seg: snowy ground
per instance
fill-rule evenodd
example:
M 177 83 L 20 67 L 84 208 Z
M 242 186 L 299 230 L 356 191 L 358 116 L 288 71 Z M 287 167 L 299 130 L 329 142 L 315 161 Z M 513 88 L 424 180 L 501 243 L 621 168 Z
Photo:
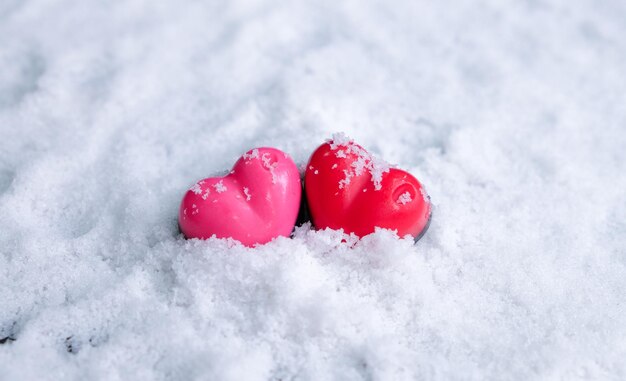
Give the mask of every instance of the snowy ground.
M 157 379 L 308 380 L 495 379 L 626 379 L 626 4 L 622 1 L 358 1 L 130 1 L 0 0 L 0 379 Z M 368 149 L 414 173 L 426 186 L 435 204 L 431 230 L 416 246 L 383 230 L 351 246 L 336 232 L 297 231 L 294 239 L 280 239 L 254 250 L 220 241 L 184 241 L 176 230 L 177 207 L 185 190 L 197 180 L 229 168 L 240 154 L 255 146 L 271 145 L 287 151 L 301 164 L 319 143 L 336 131 L 345 131 Z

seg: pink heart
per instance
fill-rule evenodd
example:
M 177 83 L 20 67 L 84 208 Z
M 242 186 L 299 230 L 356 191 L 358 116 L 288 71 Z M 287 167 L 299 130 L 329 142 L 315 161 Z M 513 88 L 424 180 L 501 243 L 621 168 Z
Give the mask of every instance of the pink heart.
M 257 148 L 247 152 L 237 161 L 229 174 L 223 177 L 206 178 L 198 182 L 187 191 L 181 203 L 179 214 L 179 224 L 184 237 L 205 239 L 214 236 L 220 238 L 232 238 L 247 246 L 266 243 L 278 236 L 289 236 L 294 227 L 299 209 L 302 190 L 299 173 L 294 161 L 285 153 L 275 148 Z

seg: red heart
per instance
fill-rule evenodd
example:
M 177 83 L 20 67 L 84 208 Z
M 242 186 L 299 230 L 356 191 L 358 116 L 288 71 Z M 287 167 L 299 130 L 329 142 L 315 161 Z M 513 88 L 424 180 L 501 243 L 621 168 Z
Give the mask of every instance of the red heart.
M 329 228 L 342 229 L 347 233 L 354 233 L 361 237 L 371 233 L 378 227 L 396 230 L 399 236 L 409 235 L 418 238 L 424 233 L 429 223 L 431 212 L 430 198 L 418 180 L 408 172 L 394 168 L 390 168 L 387 164 L 371 155 L 364 149 L 339 133 L 330 141 L 320 146 L 311 156 L 305 174 L 305 190 L 312 221 L 315 227 L 319 229 Z

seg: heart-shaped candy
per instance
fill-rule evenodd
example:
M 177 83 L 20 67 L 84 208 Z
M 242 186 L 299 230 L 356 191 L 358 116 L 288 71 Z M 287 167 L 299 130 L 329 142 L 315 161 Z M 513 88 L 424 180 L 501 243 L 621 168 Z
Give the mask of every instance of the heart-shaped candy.
M 418 240 L 426 230 L 430 221 L 431 211 L 431 200 L 418 180 L 408 172 L 390 167 L 387 163 L 371 155 L 364 149 L 342 134 L 335 134 L 332 139 L 319 147 L 311 156 L 305 174 L 305 191 L 312 222 L 317 229 L 327 228 L 342 229 L 347 233 L 353 233 L 361 237 L 371 233 L 378 227 L 396 230 L 399 236 L 411 235 Z
M 278 236 L 289 236 L 293 229 L 299 210 L 302 189 L 298 170 L 292 159 L 282 151 L 272 148 L 257 148 L 247 152 L 237 161 L 229 174 L 223 177 L 206 178 L 198 182 L 187 191 L 180 206 L 179 221 L 180 228 L 185 237 L 206 239 L 214 235 L 219 238 L 232 238 L 247 246 L 266 243 Z

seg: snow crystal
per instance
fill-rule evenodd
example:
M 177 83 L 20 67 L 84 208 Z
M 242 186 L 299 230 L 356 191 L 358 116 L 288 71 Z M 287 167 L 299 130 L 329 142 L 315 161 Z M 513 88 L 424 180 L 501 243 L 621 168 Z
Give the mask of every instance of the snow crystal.
M 193 185 L 189 190 L 193 192 L 194 194 L 198 195 L 202 193 L 201 183 L 197 183 Z
M 359 176 L 363 174 L 365 170 L 369 171 L 375 190 L 379 190 L 382 188 L 381 181 L 384 173 L 389 172 L 391 166 L 384 160 L 376 156 L 372 155 L 367 151 L 356 144 L 343 133 L 333 134 L 333 138 L 337 136 L 338 140 L 335 144 L 334 140 L 328 140 L 331 150 L 336 150 L 335 155 L 339 158 L 347 158 L 349 154 L 353 154 L 355 158 L 351 165 L 353 169 L 348 171 L 344 170 L 345 178 L 339 181 L 339 189 L 343 189 L 346 185 L 350 183 L 350 179 L 355 176 Z M 344 147 L 344 149 L 336 149 L 339 147 Z
M 425 202 L 430 202 L 430 197 L 427 193 L 424 187 L 423 186 L 420 188 L 420 192 L 422 197 Z
M 243 187 L 243 190 L 246 197 L 246 200 L 249 201 L 251 200 L 251 196 L 249 192 L 249 188 L 245 187 Z
M 268 153 L 264 153 L 261 158 L 262 161 L 265 168 L 269 169 L 270 172 L 272 177 L 272 183 L 276 184 L 277 180 L 277 176 L 275 172 L 275 168 L 278 166 L 278 162 L 272 162 L 271 155 Z
M 344 133 L 342 132 L 337 132 L 332 134 L 331 138 L 326 140 L 327 143 L 329 143 L 331 150 L 336 150 L 338 147 L 343 146 L 348 146 L 354 141 Z
M 223 180 L 220 180 L 220 181 L 214 184 L 213 186 L 215 189 L 217 193 L 222 193 L 226 191 L 227 189 L 227 187 L 223 184 Z
M 398 197 L 397 202 L 398 203 L 404 205 L 412 201 L 411 195 L 410 192 L 406 191 Z
M 384 160 L 374 156 L 369 163 L 368 168 L 371 174 L 372 181 L 374 185 L 375 190 L 380 190 L 382 186 L 381 184 L 382 180 L 383 174 L 389 172 L 391 166 Z
M 443 2 L 393 1 L 146 1 L 32 1 L 0 0 L 0 379 L 10 380 L 626 380 L 626 127 L 626 10 L 623 1 L 566 0 Z M 256 146 L 283 146 L 304 171 L 313 150 L 337 129 L 384 157 L 416 175 L 437 202 L 429 231 L 417 244 L 381 229 L 360 240 L 339 230 L 314 230 L 308 223 L 265 245 L 249 249 L 230 239 L 184 240 L 176 226 L 181 200 L 194 180 L 228 172 L 242 152 Z M 335 135 L 338 150 L 349 156 L 350 139 Z M 252 199 L 262 202 L 266 194 L 251 187 Z M 339 179 L 357 167 L 335 167 Z M 262 160 L 251 150 L 246 161 Z
M 353 172 L 346 170 L 344 170 L 344 172 L 345 178 L 339 181 L 339 189 L 343 189 L 346 186 L 350 184 L 351 180 L 351 179 L 354 175 Z
M 255 148 L 250 151 L 246 153 L 244 153 L 243 157 L 247 164 L 248 163 L 253 159 L 258 158 L 259 158 L 259 150 L 256 148 Z

